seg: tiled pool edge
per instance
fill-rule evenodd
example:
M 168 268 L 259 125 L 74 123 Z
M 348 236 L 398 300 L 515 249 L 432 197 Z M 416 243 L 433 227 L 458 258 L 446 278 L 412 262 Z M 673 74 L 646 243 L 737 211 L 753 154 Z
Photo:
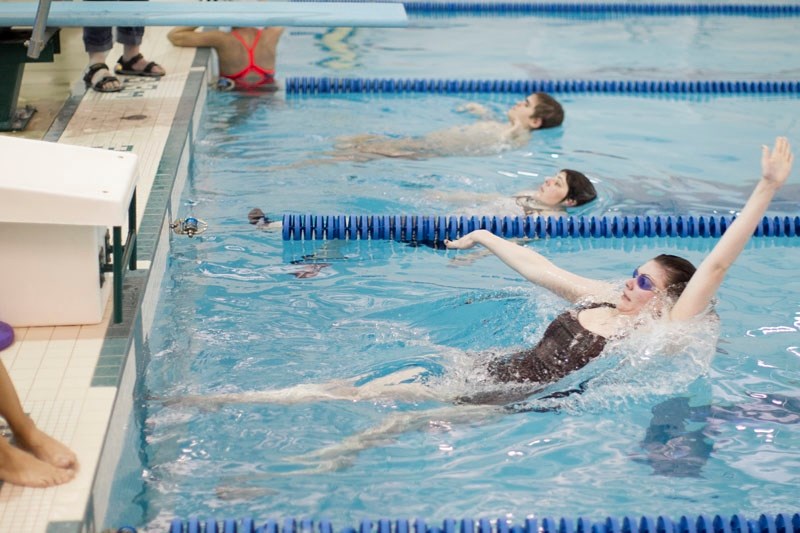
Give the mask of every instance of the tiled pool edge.
M 145 364 L 142 347 L 148 335 L 158 301 L 158 292 L 165 272 L 171 222 L 179 210 L 179 202 L 188 172 L 192 146 L 205 103 L 207 87 L 207 66 L 210 55 L 205 48 L 197 51 L 191 70 L 186 79 L 149 195 L 146 200 L 144 213 L 140 221 L 137 239 L 137 252 L 139 263 L 147 268 L 129 272 L 125 276 L 123 303 L 123 323 L 109 325 L 92 378 L 90 387 L 116 387 L 116 393 L 82 523 L 72 522 L 48 522 L 47 533 L 99 531 L 105 521 L 115 472 L 121 457 L 127 422 L 131 419 L 134 392 L 138 376 Z M 81 98 L 73 98 L 67 103 L 47 135 L 47 140 L 57 140 L 63 132 L 67 115 L 71 115 Z

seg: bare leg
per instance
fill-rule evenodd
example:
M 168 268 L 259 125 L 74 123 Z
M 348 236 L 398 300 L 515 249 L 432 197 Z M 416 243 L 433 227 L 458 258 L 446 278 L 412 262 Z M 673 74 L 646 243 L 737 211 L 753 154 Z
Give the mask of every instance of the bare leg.
M 364 143 L 389 140 L 389 138 L 374 134 L 360 134 L 356 135 L 340 136 L 335 139 L 335 143 L 334 145 L 337 150 L 342 150 L 353 149 Z
M 209 407 L 235 403 L 271 403 L 284 405 L 322 401 L 341 400 L 355 401 L 388 399 L 412 401 L 419 400 L 447 400 L 436 393 L 434 389 L 413 381 L 424 370 L 418 367 L 411 367 L 372 381 L 362 386 L 354 386 L 359 377 L 346 380 L 335 380 L 324 383 L 301 384 L 281 389 L 214 395 L 190 396 L 168 401 L 166 404 L 196 405 Z
M 429 149 L 428 143 L 424 139 L 408 138 L 393 138 L 371 134 L 363 134 L 352 136 L 342 136 L 337 138 L 334 145 L 335 149 L 334 155 L 338 158 L 351 160 L 359 162 L 371 160 L 378 156 L 392 158 L 401 158 L 414 159 L 423 156 Z
M 477 405 L 464 405 L 462 406 L 449 406 L 437 409 L 405 413 L 392 413 L 381 424 L 345 439 L 341 442 L 301 456 L 289 458 L 290 462 L 314 465 L 307 470 L 290 472 L 291 474 L 324 472 L 337 470 L 351 465 L 358 453 L 364 450 L 381 446 L 390 443 L 395 436 L 412 431 L 417 431 L 429 426 L 439 420 L 446 420 L 448 424 L 461 424 L 484 420 L 498 416 L 502 411 L 497 406 Z
M 15 448 L 4 439 L 0 439 L 0 478 L 11 483 L 29 486 L 42 487 L 60 484 L 73 478 L 78 468 L 78 462 L 74 453 L 64 445 L 38 429 L 33 422 L 24 412 L 5 366 L 0 363 L 0 415 L 6 420 L 14 434 L 15 440 L 21 449 Z
M 389 147 L 384 150 L 379 148 L 393 140 L 379 135 L 366 134 L 359 135 L 338 137 L 335 141 L 334 150 L 321 152 L 324 158 L 307 159 L 284 165 L 278 165 L 267 167 L 268 171 L 280 171 L 292 169 L 298 169 L 336 164 L 342 162 L 349 162 L 362 163 L 386 157 L 413 158 L 414 152 L 406 150 L 393 150 Z M 373 145 L 379 147 L 374 150 L 366 148 L 364 146 L 372 147 Z

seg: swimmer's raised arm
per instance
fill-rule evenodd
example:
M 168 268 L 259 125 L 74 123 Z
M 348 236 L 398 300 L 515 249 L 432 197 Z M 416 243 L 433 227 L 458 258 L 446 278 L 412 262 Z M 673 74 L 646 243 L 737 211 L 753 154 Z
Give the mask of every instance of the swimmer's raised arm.
M 482 245 L 529 281 L 543 287 L 568 300 L 574 302 L 586 297 L 607 293 L 611 287 L 609 283 L 584 277 L 574 274 L 559 267 L 531 248 L 521 246 L 493 234 L 486 230 L 476 230 L 454 241 L 447 240 L 443 241 L 447 247 L 453 249 L 469 249 L 478 244 Z
M 670 318 L 674 320 L 688 319 L 704 311 L 711 301 L 729 269 L 750 239 L 762 218 L 774 195 L 786 181 L 791 171 L 793 160 L 790 144 L 785 137 L 778 137 L 772 150 L 766 146 L 762 146 L 762 176 L 740 213 L 709 254 L 702 262 L 670 312 Z

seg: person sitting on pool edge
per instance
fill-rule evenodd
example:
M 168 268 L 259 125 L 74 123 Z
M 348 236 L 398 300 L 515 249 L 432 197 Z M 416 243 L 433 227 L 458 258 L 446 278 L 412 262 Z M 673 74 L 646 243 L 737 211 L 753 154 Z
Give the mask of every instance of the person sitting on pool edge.
M 282 27 L 255 28 L 249 27 L 237 27 L 229 31 L 212 30 L 196 32 L 197 27 L 175 27 L 168 34 L 168 38 L 173 45 L 181 47 L 211 47 L 218 53 L 220 81 L 228 84 L 219 83 L 221 88 L 250 90 L 254 89 L 277 90 L 274 78 L 278 43 L 283 31 Z
M 331 164 L 344 161 L 363 162 L 387 158 L 418 160 L 451 156 L 485 156 L 523 147 L 530 141 L 532 131 L 561 126 L 565 116 L 563 106 L 549 94 L 541 92 L 531 94 L 511 107 L 506 113 L 507 121 L 501 121 L 490 118 L 490 112 L 482 105 L 472 102 L 459 107 L 456 111 L 467 112 L 480 118 L 478 122 L 431 132 L 421 136 L 403 137 L 381 134 L 365 134 L 337 137 L 334 142 L 334 150 L 321 153 L 327 157 L 302 160 L 292 164 L 269 167 L 271 171 Z
M 7 423 L 13 434 L 13 443 L 0 435 L 0 481 L 26 487 L 50 487 L 66 483 L 74 478 L 79 468 L 78 460 L 74 452 L 58 441 L 38 429 L 32 418 L 25 413 L 5 365 L 0 361 L 0 415 Z M 0 322 L 0 351 L 13 344 L 13 329 L 7 324 Z

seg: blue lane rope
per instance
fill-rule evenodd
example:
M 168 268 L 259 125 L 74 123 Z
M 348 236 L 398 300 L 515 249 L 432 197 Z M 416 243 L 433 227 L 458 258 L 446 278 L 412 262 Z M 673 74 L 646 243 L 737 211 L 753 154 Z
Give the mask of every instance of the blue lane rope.
M 587 80 L 488 80 L 360 78 L 305 77 L 288 77 L 284 81 L 287 94 L 364 93 L 519 93 L 529 94 L 535 92 L 562 93 L 645 94 L 733 94 L 737 95 L 758 94 L 800 94 L 800 81 L 794 80 Z
M 757 520 L 750 520 L 739 514 L 728 516 L 715 515 L 713 518 L 707 515 L 692 517 L 682 516 L 677 522 L 663 516 L 638 518 L 627 516 L 620 520 L 610 517 L 601 522 L 594 522 L 582 517 L 576 519 L 562 518 L 557 521 L 550 518 L 529 518 L 521 525 L 514 525 L 501 518 L 495 521 L 494 525 L 487 519 L 465 519 L 461 520 L 445 519 L 441 524 L 435 523 L 428 524 L 424 519 L 390 521 L 384 518 L 374 522 L 368 519 L 361 521 L 358 527 L 342 527 L 340 533 L 459 533 L 670 533 L 800 533 L 800 514 L 760 515 Z M 226 520 L 220 524 L 213 520 L 208 520 L 204 523 L 195 518 L 186 521 L 176 519 L 171 522 L 170 533 L 282 533 L 314 533 L 318 527 L 319 533 L 331 533 L 335 531 L 330 521 L 321 520 L 315 529 L 313 520 L 286 518 L 280 526 L 275 520 L 268 520 L 258 527 L 252 518 L 237 520 Z
M 445 239 L 455 239 L 477 229 L 485 229 L 497 235 L 508 238 L 583 237 L 619 238 L 624 237 L 720 237 L 735 218 L 727 216 L 632 216 L 594 217 L 484 216 L 364 215 L 339 215 L 283 214 L 283 240 L 362 239 L 431 242 L 440 242 Z M 764 216 L 754 232 L 756 237 L 800 237 L 800 216 L 769 217 Z
M 585 15 L 716 15 L 751 16 L 800 16 L 800 4 L 707 4 L 675 3 L 623 3 L 595 2 L 587 3 L 569 2 L 544 2 L 540 3 L 524 2 L 436 2 L 411 0 L 402 2 L 408 15 L 448 14 L 461 15 L 467 14 L 478 15 L 558 15 L 568 14 Z M 318 0 L 292 0 L 297 2 Z
M 720 15 L 749 16 L 800 16 L 800 5 L 771 4 L 690 4 L 668 3 L 663 4 L 633 3 L 551 3 L 501 2 L 497 3 L 481 2 L 463 2 L 443 3 L 418 1 L 402 2 L 409 15 L 446 14 L 537 15 L 560 15 L 565 14 L 588 15 Z

